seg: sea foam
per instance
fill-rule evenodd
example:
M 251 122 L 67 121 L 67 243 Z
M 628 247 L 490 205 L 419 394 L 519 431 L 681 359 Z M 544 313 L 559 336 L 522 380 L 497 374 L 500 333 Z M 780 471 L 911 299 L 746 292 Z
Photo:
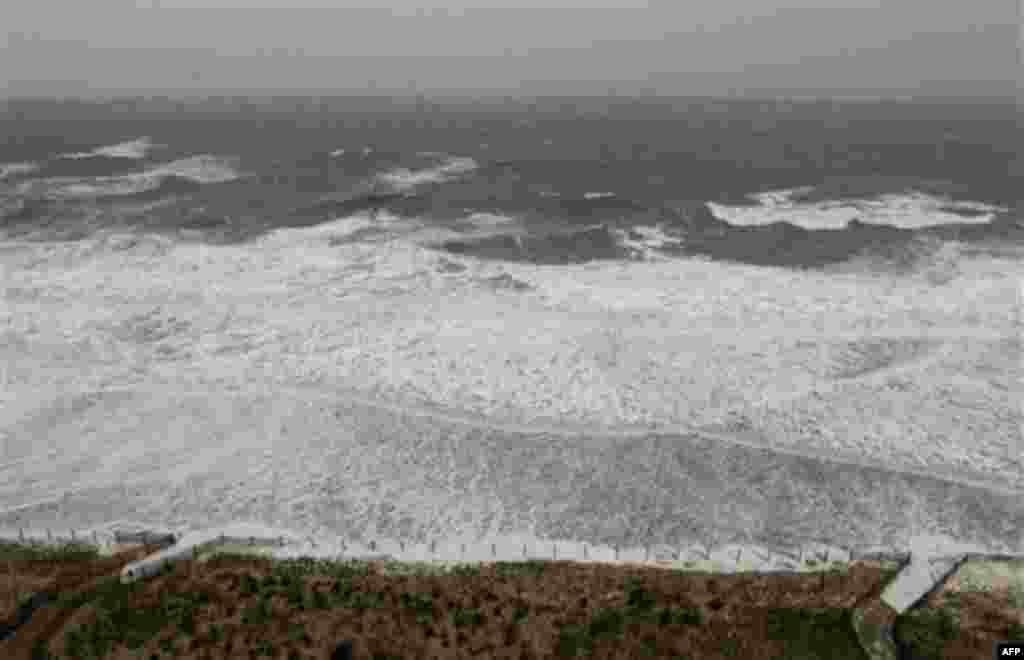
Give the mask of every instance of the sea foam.
M 810 230 L 842 230 L 854 219 L 866 224 L 885 225 L 903 229 L 912 229 L 945 224 L 986 224 L 994 218 L 994 214 L 1006 210 L 1001 207 L 976 202 L 958 201 L 919 192 L 881 195 L 872 198 L 852 199 L 808 203 L 794 202 L 792 198 L 809 188 L 797 188 L 759 193 L 749 197 L 758 202 L 757 206 L 733 206 L 709 202 L 708 206 L 717 217 L 735 226 L 755 226 L 786 222 Z
M 141 172 L 115 176 L 91 177 L 56 177 L 30 183 L 23 192 L 31 194 L 41 194 L 49 198 L 66 199 L 133 195 L 154 190 L 167 178 L 172 176 L 202 184 L 221 183 L 237 179 L 241 176 L 235 167 L 234 159 L 208 155 L 199 155 L 162 164 Z
M 425 184 L 442 183 L 475 170 L 478 166 L 474 159 L 466 157 L 451 157 L 444 160 L 436 166 L 415 170 L 411 170 L 407 168 L 397 168 L 378 175 L 377 180 L 382 183 L 389 185 L 399 191 L 406 191 Z
M 0 164 L 0 180 L 23 174 L 28 174 L 38 170 L 39 164 L 28 162 L 17 162 L 15 163 L 4 163 Z
M 100 147 L 87 152 L 83 152 L 64 154 L 59 157 L 69 159 L 77 159 L 99 157 L 133 159 L 142 159 L 156 146 L 149 137 L 141 137 L 134 140 Z

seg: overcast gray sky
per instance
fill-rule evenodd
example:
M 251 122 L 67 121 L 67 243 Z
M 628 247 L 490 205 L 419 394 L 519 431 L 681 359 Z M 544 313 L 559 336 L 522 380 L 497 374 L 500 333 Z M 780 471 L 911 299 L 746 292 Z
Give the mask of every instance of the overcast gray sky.
M 614 87 L 624 94 L 647 89 L 666 94 L 776 93 L 818 95 L 1013 94 L 1021 74 L 1018 48 L 1021 0 L 807 0 L 674 0 L 670 2 L 631 0 L 380 0 L 360 3 L 343 0 L 299 0 L 289 6 L 269 0 L 4 0 L 0 32 L 0 84 L 5 95 L 146 92 L 313 91 L 349 93 L 416 89 L 423 92 L 594 93 Z

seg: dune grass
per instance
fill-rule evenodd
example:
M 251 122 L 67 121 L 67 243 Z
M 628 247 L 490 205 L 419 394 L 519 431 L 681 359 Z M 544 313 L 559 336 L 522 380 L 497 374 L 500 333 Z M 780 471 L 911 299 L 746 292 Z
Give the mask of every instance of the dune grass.
M 180 641 L 195 637 L 216 641 L 225 635 L 224 622 L 202 623 L 202 610 L 211 600 L 211 594 L 198 590 L 193 592 L 159 591 L 155 606 L 143 608 L 129 606 L 130 596 L 146 589 L 145 582 L 122 583 L 117 575 L 99 580 L 92 588 L 59 598 L 56 606 L 72 610 L 87 605 L 94 609 L 93 617 L 65 632 L 63 652 L 69 657 L 88 659 L 104 657 L 118 645 L 138 650 L 159 635 L 156 643 L 162 654 L 173 656 Z M 452 566 L 417 563 L 301 558 L 272 560 L 266 574 L 241 573 L 239 590 L 246 598 L 240 613 L 242 624 L 267 625 L 275 618 L 272 603 L 279 596 L 296 610 L 365 609 L 386 607 L 385 594 L 357 589 L 352 579 L 370 574 L 375 568 L 394 576 L 425 575 L 475 576 L 483 572 L 480 564 L 458 563 Z M 703 606 L 665 606 L 632 575 L 623 579 L 624 606 L 600 607 L 583 623 L 563 624 L 558 632 L 558 651 L 563 658 L 591 654 L 601 641 L 621 639 L 633 624 L 700 627 L 708 623 Z M 771 637 L 786 641 L 786 660 L 808 660 L 821 657 L 862 660 L 850 610 L 820 608 L 781 608 L 769 611 L 768 624 Z M 950 593 L 942 607 L 910 611 L 898 620 L 898 636 L 927 657 L 936 657 L 943 644 L 958 635 L 958 593 Z M 90 558 L 98 555 L 85 544 L 67 544 L 47 548 L 37 544 L 5 544 L 3 556 Z M 438 619 L 438 603 L 431 593 L 412 591 L 399 594 L 398 605 L 414 614 L 415 622 L 426 625 Z M 538 560 L 493 563 L 493 571 L 504 576 L 540 576 L 551 563 Z M 456 607 L 439 613 L 456 628 L 479 625 L 485 616 L 479 608 Z M 299 642 L 310 638 L 303 624 L 295 622 L 288 627 L 288 639 Z M 518 625 L 530 620 L 530 606 L 519 605 L 511 613 L 511 624 Z M 659 654 L 655 637 L 638 640 L 640 656 Z M 738 640 L 727 637 L 721 640 L 723 656 L 739 652 Z M 256 657 L 276 657 L 277 650 L 267 643 L 253 648 Z M 214 557 L 251 562 L 255 557 L 243 553 L 223 553 Z M 998 570 L 980 561 L 973 582 Z M 1024 587 L 1011 583 L 1011 597 L 1024 603 Z M 304 580 L 315 577 L 334 578 L 329 589 Z M 1024 626 L 1013 624 L 1008 632 L 1011 638 L 1024 637 Z M 177 570 L 169 563 L 159 575 L 166 576 Z M 822 568 L 838 570 L 843 567 L 829 562 Z
M 57 545 L 34 541 L 27 542 L 0 542 L 0 560 L 11 560 L 82 561 L 96 559 L 101 555 L 98 548 L 90 544 L 76 541 L 61 543 Z

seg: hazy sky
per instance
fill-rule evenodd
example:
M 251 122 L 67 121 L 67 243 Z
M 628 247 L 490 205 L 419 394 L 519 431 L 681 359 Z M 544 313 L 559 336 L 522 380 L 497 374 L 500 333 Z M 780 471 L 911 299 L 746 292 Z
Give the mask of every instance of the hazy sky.
M 343 93 L 393 90 L 567 93 L 652 90 L 667 94 L 774 93 L 822 95 L 863 94 L 1012 94 L 1021 74 L 1018 48 L 1021 0 L 975 0 L 971 2 L 928 0 L 674 0 L 667 2 L 632 0 L 448 0 L 381 0 L 359 3 L 342 0 L 300 0 L 285 8 L 283 2 L 267 0 L 4 0 L 0 34 L 0 84 L 5 95 L 61 93 L 72 94 L 171 91 L 335 91 Z

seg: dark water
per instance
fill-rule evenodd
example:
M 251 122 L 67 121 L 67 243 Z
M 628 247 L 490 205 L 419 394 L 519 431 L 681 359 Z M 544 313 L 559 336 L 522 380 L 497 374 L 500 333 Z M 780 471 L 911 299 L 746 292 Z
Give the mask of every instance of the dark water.
M 0 107 L 0 163 L 32 163 L 39 169 L 9 173 L 0 183 L 0 228 L 5 234 L 72 239 L 113 224 L 164 231 L 189 228 L 204 241 L 248 241 L 275 227 L 310 225 L 370 210 L 457 227 L 475 212 L 513 217 L 508 232 L 481 236 L 475 232 L 441 246 L 453 252 L 489 258 L 555 263 L 636 257 L 624 240 L 632 228 L 658 226 L 673 239 L 656 247 L 665 254 L 696 254 L 751 263 L 812 267 L 843 261 L 858 253 L 917 240 L 922 236 L 972 241 L 1023 240 L 1024 136 L 1015 106 L 905 103 L 805 103 L 789 105 L 753 101 L 556 99 L 538 101 L 414 103 L 373 99 L 213 99 L 202 102 L 130 101 L 85 104 L 50 101 L 9 102 Z M 711 212 L 706 202 L 753 206 L 752 193 L 803 187 L 799 201 L 809 203 L 911 192 L 1002 207 L 989 224 L 948 223 L 912 229 L 856 221 L 844 229 L 821 229 L 782 220 L 759 226 L 733 226 Z M 65 157 L 142 137 L 157 145 L 138 159 L 112 156 Z M 138 204 L 163 200 L 168 204 L 138 213 Z M 207 155 L 202 168 L 187 159 Z M 960 209 L 963 218 L 980 212 Z

